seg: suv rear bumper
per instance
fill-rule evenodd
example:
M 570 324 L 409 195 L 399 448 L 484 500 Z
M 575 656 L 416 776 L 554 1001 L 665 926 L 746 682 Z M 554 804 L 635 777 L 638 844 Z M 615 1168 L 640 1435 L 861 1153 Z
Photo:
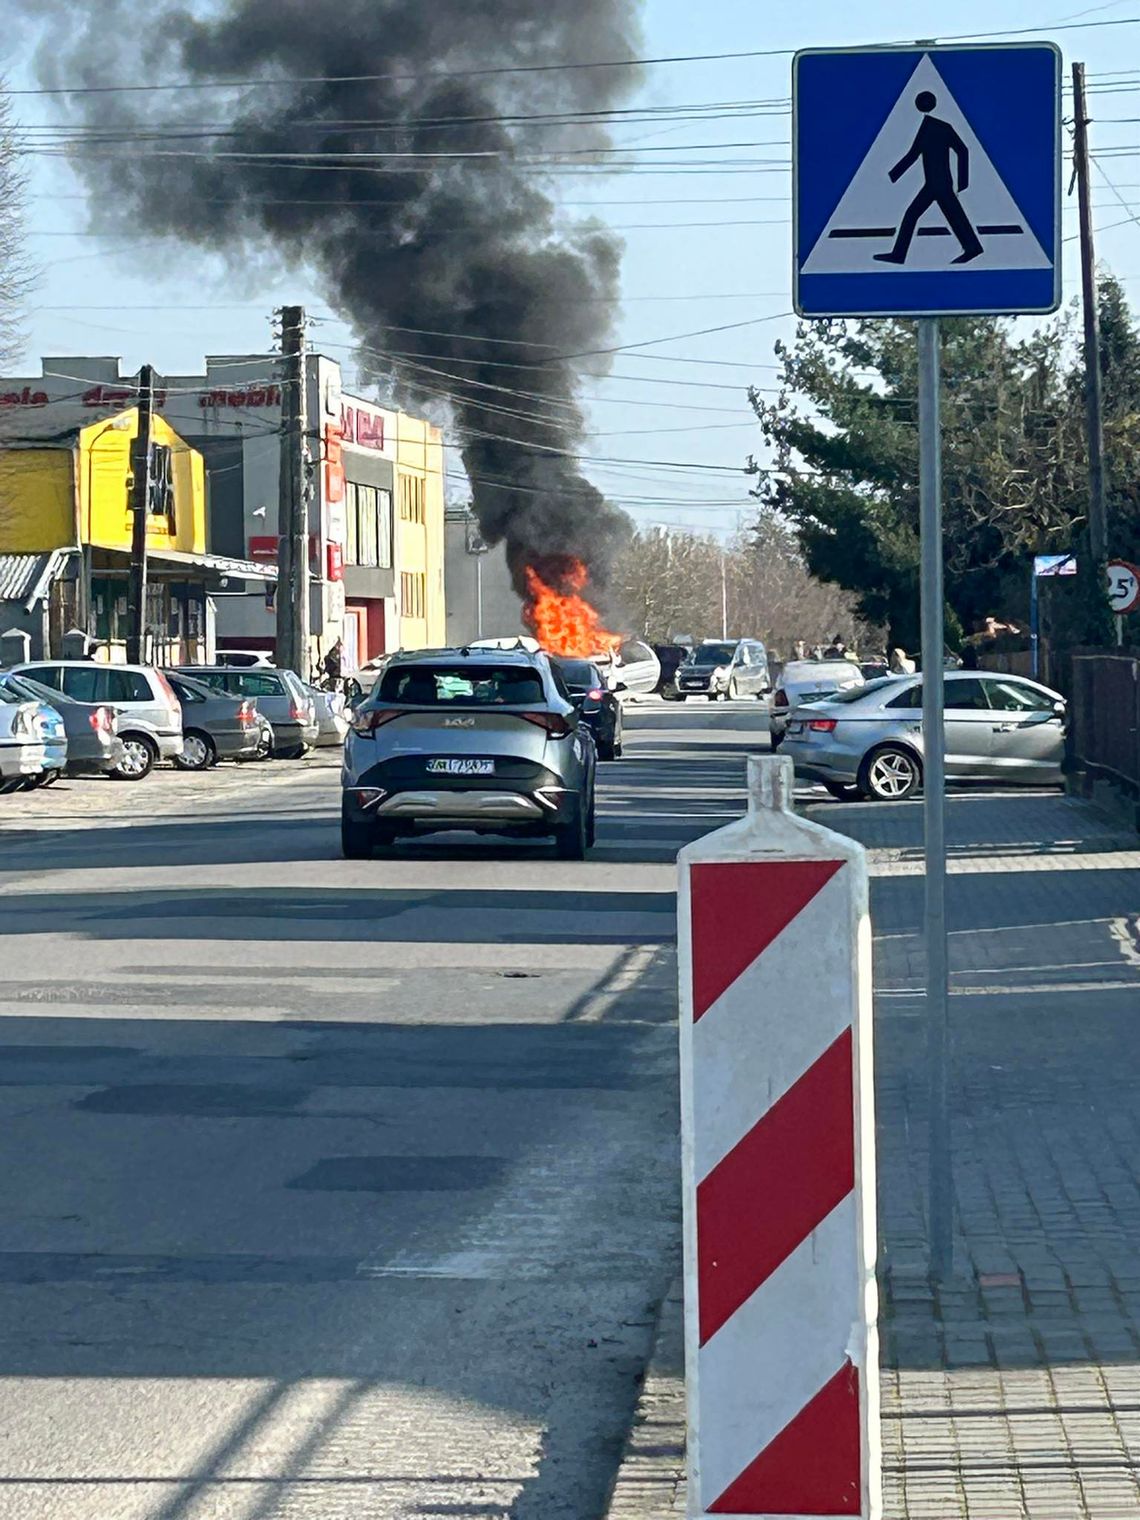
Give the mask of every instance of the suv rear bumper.
M 442 788 L 408 787 L 388 793 L 379 785 L 370 786 L 366 778 L 361 784 L 345 788 L 342 795 L 343 813 L 347 820 L 410 832 L 427 829 L 485 829 L 490 832 L 521 830 L 528 833 L 545 834 L 574 821 L 580 801 L 580 793 L 563 788 L 551 776 L 549 784 L 524 790 L 509 786 L 448 787 Z

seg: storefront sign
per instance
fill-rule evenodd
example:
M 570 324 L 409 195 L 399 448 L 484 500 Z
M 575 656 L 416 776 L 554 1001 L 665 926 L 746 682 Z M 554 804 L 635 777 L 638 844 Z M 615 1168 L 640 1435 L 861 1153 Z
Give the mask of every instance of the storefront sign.
M 261 562 L 278 563 L 278 535 L 254 535 L 249 538 L 249 557 L 252 561 Z
M 0 407 L 30 406 L 35 407 L 42 407 L 49 403 L 49 397 L 44 391 L 32 391 L 30 387 L 25 386 L 22 391 L 0 394 Z
M 370 411 L 358 406 L 345 406 L 341 410 L 341 430 L 344 441 L 357 446 L 382 452 L 385 447 L 385 421 L 383 413 Z
M 278 385 L 263 385 L 236 389 L 221 389 L 204 392 L 198 398 L 198 407 L 214 409 L 242 409 L 268 407 L 279 407 L 281 403 L 281 391 Z
M 345 475 L 343 462 L 341 429 L 331 424 L 327 424 L 324 430 L 325 480 L 325 500 L 330 503 L 340 503 L 345 497 Z
M 138 391 L 136 387 L 124 388 L 95 385 L 84 393 L 80 403 L 86 408 L 114 408 L 137 405 L 138 399 Z M 157 410 L 166 407 L 168 392 L 164 389 L 154 391 L 153 403 Z

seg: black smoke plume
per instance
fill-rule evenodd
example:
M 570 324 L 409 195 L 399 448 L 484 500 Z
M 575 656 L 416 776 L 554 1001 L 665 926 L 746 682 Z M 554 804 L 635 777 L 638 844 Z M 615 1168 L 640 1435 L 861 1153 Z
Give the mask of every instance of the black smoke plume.
M 407 401 L 447 396 L 485 538 L 505 542 L 518 589 L 524 592 L 524 566 L 576 555 L 587 564 L 594 590 L 604 592 L 608 563 L 630 524 L 582 475 L 575 459 L 585 427 L 575 398 L 578 370 L 604 371 L 605 358 L 581 358 L 606 347 L 619 284 L 620 242 L 594 223 L 567 224 L 554 203 L 551 158 L 581 165 L 609 141 L 603 124 L 582 125 L 612 108 L 636 80 L 635 67 L 548 69 L 549 64 L 630 59 L 637 54 L 636 0 L 227 0 L 207 6 L 156 0 L 141 13 L 125 0 L 101 0 L 98 5 L 60 7 L 37 56 L 42 82 L 51 88 L 232 80 L 228 88 L 66 96 L 84 134 L 73 159 L 91 193 L 92 225 L 100 232 L 158 233 L 245 263 L 269 250 L 283 267 L 308 265 L 359 337 L 363 369 Z M 45 0 L 24 1 L 41 18 Z

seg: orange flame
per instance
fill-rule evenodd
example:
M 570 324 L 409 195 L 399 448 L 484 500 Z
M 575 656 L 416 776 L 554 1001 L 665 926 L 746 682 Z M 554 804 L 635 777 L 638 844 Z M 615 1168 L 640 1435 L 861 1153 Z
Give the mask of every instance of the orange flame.
M 524 611 L 524 619 L 542 648 L 551 653 L 573 658 L 590 658 L 615 652 L 621 641 L 621 636 L 606 630 L 602 625 L 599 614 L 584 595 L 589 583 L 588 571 L 581 561 L 572 557 L 549 561 L 544 570 L 546 578 L 530 565 L 525 568 L 528 598 Z M 549 583 L 557 579 L 562 589 Z

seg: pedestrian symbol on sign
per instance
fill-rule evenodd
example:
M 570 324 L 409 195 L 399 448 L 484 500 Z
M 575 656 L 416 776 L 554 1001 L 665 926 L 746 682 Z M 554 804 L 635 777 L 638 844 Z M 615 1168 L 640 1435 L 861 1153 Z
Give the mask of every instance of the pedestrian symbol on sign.
M 969 185 L 969 151 L 952 124 L 931 115 L 938 101 L 933 92 L 924 89 L 915 97 L 915 104 L 923 119 L 911 148 L 888 173 L 893 184 L 921 159 L 924 177 L 923 185 L 903 216 L 892 251 L 873 255 L 877 261 L 904 265 L 918 222 L 924 213 L 936 205 L 942 213 L 961 246 L 961 252 L 953 263 L 963 264 L 977 258 L 984 249 L 959 199 Z M 956 176 L 951 173 L 951 157 L 956 160 Z

